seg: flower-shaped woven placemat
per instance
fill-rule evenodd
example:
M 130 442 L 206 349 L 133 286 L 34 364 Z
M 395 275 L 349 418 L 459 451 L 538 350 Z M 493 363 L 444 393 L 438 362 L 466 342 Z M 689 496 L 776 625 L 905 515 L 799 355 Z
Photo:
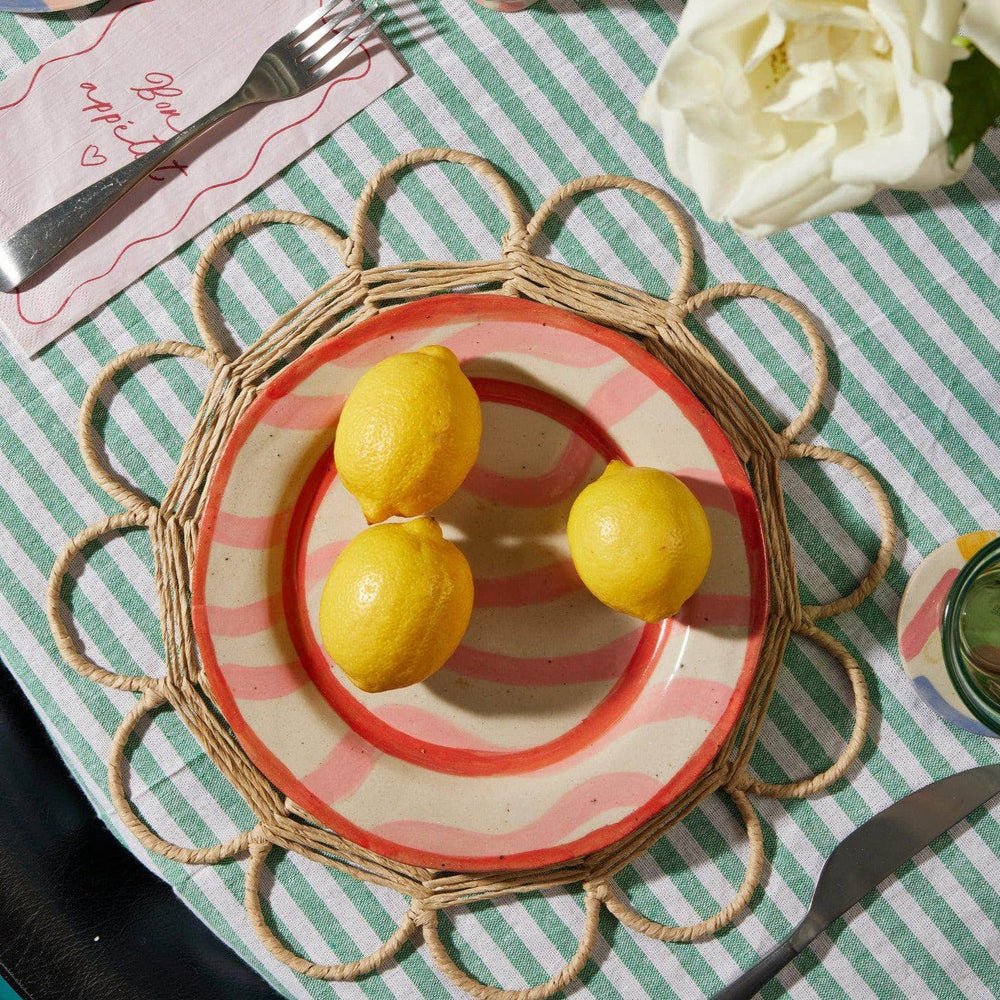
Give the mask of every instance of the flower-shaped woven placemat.
M 796 440 L 817 412 L 827 379 L 825 344 L 799 303 L 777 290 L 743 283 L 721 284 L 693 294 L 690 288 L 694 265 L 691 240 L 682 216 L 666 194 L 636 179 L 603 175 L 574 181 L 552 194 L 529 220 L 503 177 L 483 159 L 453 150 L 429 149 L 403 155 L 379 171 L 364 189 L 346 239 L 312 217 L 275 210 L 244 216 L 218 234 L 201 258 L 194 275 L 193 310 L 204 347 L 178 342 L 154 342 L 126 351 L 101 371 L 81 405 L 80 445 L 91 474 L 124 509 L 78 534 L 57 560 L 50 580 L 49 611 L 55 639 L 67 663 L 94 682 L 141 695 L 121 722 L 111 746 L 108 774 L 110 795 L 123 822 L 148 850 L 189 865 L 207 865 L 249 854 L 244 903 L 254 929 L 270 952 L 300 974 L 330 980 L 352 979 L 379 969 L 419 927 L 437 965 L 456 983 L 476 997 L 539 1000 L 566 986 L 582 968 L 594 946 L 602 906 L 635 931 L 663 941 L 689 941 L 718 931 L 746 906 L 761 877 L 765 846 L 750 796 L 799 797 L 817 793 L 845 774 L 864 742 L 869 701 L 861 669 L 845 648 L 816 624 L 858 605 L 882 579 L 890 559 L 895 531 L 891 508 L 871 471 L 847 454 Z M 715 758 L 683 796 L 617 843 L 570 863 L 523 872 L 447 873 L 393 862 L 326 829 L 274 788 L 251 761 L 220 716 L 200 663 L 192 629 L 191 576 L 208 481 L 237 421 L 283 364 L 309 346 L 330 339 L 386 308 L 436 293 L 486 289 L 559 307 L 631 337 L 673 370 L 710 410 L 748 469 L 762 520 L 769 566 L 770 608 L 759 663 L 738 724 Z M 508 228 L 497 260 L 364 266 L 363 238 L 373 200 L 392 176 L 411 166 L 437 160 L 466 165 L 495 187 L 508 214 Z M 412 902 L 397 931 L 377 950 L 357 962 L 323 966 L 289 950 L 268 924 L 261 905 L 261 875 L 274 846 L 405 894 Z M 140 819 L 127 793 L 126 747 L 142 718 L 166 704 L 178 714 L 257 817 L 256 825 L 225 843 L 202 849 L 175 845 L 160 837 Z M 645 918 L 614 888 L 613 876 L 707 797 L 720 789 L 730 796 L 746 825 L 750 850 L 744 883 L 729 904 L 710 918 L 690 926 L 670 926 Z M 127 529 L 146 529 L 151 537 L 166 659 L 166 677 L 127 676 L 107 670 L 85 655 L 66 613 L 64 583 L 73 561 L 97 540 Z M 438 911 L 479 900 L 578 883 L 584 887 L 586 918 L 578 949 L 566 966 L 549 980 L 527 989 L 503 990 L 476 981 L 455 963 L 438 934 Z M 209 367 L 211 379 L 171 486 L 158 505 L 107 467 L 92 421 L 99 396 L 123 368 L 164 354 L 194 359 Z M 347 268 L 282 318 L 237 358 L 226 354 L 208 319 L 205 279 L 227 241 L 264 223 L 289 223 L 307 228 L 332 244 Z M 856 477 L 870 493 L 882 521 L 881 546 L 868 572 L 851 593 L 824 605 L 801 604 L 783 503 L 779 463 L 795 457 L 835 463 Z M 667 300 L 574 270 L 532 252 L 543 226 L 560 205 L 588 191 L 626 189 L 649 199 L 666 217 L 679 239 L 680 265 L 674 289 Z M 752 779 L 746 769 L 768 706 L 789 636 L 794 633 L 815 643 L 842 664 L 853 690 L 856 724 L 840 758 L 822 773 L 791 784 L 774 786 Z M 759 298 L 783 310 L 799 324 L 811 349 L 815 378 L 804 409 L 783 429 L 775 432 L 687 325 L 687 318 L 709 303 L 732 298 Z

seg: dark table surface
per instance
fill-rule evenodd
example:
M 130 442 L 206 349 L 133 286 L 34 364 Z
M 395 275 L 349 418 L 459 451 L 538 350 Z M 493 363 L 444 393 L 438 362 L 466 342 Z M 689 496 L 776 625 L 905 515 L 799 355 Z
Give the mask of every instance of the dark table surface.
M 187 1000 L 275 1000 L 279 995 L 231 952 L 178 900 L 169 886 L 145 869 L 109 832 L 72 779 L 12 676 L 0 663 L 0 974 L 27 1000 L 159 1000 L 183 996 Z

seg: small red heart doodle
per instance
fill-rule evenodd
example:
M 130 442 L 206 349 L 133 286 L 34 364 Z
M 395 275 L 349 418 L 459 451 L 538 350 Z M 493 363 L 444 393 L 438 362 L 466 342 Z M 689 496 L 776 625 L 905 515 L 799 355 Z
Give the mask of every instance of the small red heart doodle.
M 84 151 L 80 159 L 81 166 L 87 167 L 92 166 L 99 166 L 107 163 L 107 158 L 99 149 L 96 145 L 88 145 Z

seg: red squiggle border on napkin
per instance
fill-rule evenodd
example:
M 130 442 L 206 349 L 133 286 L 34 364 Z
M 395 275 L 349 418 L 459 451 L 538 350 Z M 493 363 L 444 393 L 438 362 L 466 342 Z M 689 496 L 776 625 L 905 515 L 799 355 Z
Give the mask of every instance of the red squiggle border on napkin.
M 135 7 L 154 2 L 156 0 L 136 0 L 136 2 L 129 5 L 116 12 L 111 18 L 103 31 L 91 46 L 78 51 L 64 54 L 43 62 L 37 67 L 30 80 L 27 89 L 21 97 L 11 103 L 0 106 L 0 111 L 5 111 L 22 103 L 31 93 L 39 76 L 43 69 L 58 62 L 91 52 L 101 44 L 113 26 L 120 16 Z

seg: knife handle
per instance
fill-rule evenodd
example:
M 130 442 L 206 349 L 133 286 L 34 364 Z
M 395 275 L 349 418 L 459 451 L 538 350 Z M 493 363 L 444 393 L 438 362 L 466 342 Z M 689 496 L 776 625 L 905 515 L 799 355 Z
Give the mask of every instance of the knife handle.
M 751 1000 L 766 983 L 771 979 L 803 949 L 795 940 L 796 934 L 794 933 L 779 943 L 757 963 L 730 985 L 724 988 L 714 996 L 711 1000 Z

